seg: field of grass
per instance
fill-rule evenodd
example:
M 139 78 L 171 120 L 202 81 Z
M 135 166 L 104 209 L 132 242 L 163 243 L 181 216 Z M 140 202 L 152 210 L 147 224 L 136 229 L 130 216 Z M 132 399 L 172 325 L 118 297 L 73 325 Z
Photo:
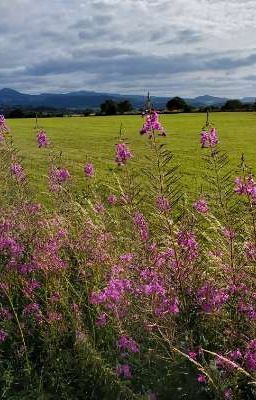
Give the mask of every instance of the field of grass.
M 161 121 L 169 135 L 156 141 L 139 135 L 142 120 L 140 116 L 45 119 L 39 121 L 39 127 L 45 129 L 52 144 L 49 148 L 37 148 L 35 120 L 9 120 L 15 147 L 10 145 L 11 139 L 2 142 L 0 150 L 0 185 L 2 196 L 0 210 L 0 399 L 121 400 L 191 400 L 256 399 L 256 315 L 255 288 L 256 254 L 256 182 L 246 168 L 237 172 L 236 184 L 229 179 L 229 167 L 213 140 L 209 149 L 200 148 L 200 133 L 205 117 L 202 113 L 162 116 Z M 242 152 L 249 163 L 256 171 L 256 113 L 216 113 L 210 117 L 219 131 L 220 146 L 231 158 L 230 167 L 237 168 Z M 162 151 L 161 143 L 166 143 L 180 167 L 183 182 L 188 196 L 181 196 L 181 201 L 175 202 L 180 193 L 173 180 L 169 154 Z M 119 154 L 126 167 L 120 167 L 114 162 L 115 147 L 121 122 L 134 157 L 131 161 L 129 152 Z M 53 168 L 50 178 L 51 194 L 47 189 L 47 173 L 51 160 L 61 152 L 61 159 L 54 159 L 54 165 L 69 169 L 72 177 L 71 183 L 66 185 L 68 174 Z M 99 181 L 84 177 L 83 168 L 86 161 L 93 161 Z M 46 207 L 39 207 L 31 198 L 17 150 L 31 181 L 35 200 L 42 201 Z M 141 193 L 130 178 L 130 169 L 140 172 Z M 122 188 L 112 184 L 117 174 L 120 179 Z M 203 154 L 212 156 L 208 164 L 203 161 Z M 201 180 L 208 165 L 209 171 L 207 179 Z M 203 194 L 197 192 L 203 182 Z M 230 197 L 233 187 L 237 193 Z
M 39 120 L 39 126 L 46 130 L 55 151 L 62 151 L 63 162 L 71 172 L 77 186 L 83 186 L 83 165 L 87 156 L 95 165 L 98 174 L 103 180 L 106 173 L 115 168 L 114 161 L 114 149 L 121 122 L 125 130 L 125 135 L 135 156 L 133 162 L 134 167 L 138 168 L 145 163 L 145 153 L 147 149 L 147 138 L 138 134 L 139 130 L 142 124 L 142 118 L 138 116 L 115 116 L 111 117 L 94 117 L 84 118 L 80 117 L 43 119 Z M 200 174 L 204 165 L 201 159 L 202 151 L 199 144 L 199 134 L 205 119 L 205 114 L 181 114 L 177 115 L 161 115 L 161 121 L 168 133 L 167 138 L 160 138 L 172 151 L 183 175 L 183 182 L 188 192 L 192 191 L 200 185 Z M 256 167 L 256 113 L 215 113 L 209 117 L 218 129 L 221 148 L 227 150 L 231 159 L 231 165 L 235 168 L 239 163 L 242 152 L 244 152 L 248 163 L 251 167 Z M 41 198 L 46 188 L 47 181 L 46 177 L 49 160 L 49 149 L 43 150 L 37 148 L 35 137 L 35 121 L 31 119 L 18 119 L 7 121 L 12 130 L 15 145 L 19 150 L 34 187 Z

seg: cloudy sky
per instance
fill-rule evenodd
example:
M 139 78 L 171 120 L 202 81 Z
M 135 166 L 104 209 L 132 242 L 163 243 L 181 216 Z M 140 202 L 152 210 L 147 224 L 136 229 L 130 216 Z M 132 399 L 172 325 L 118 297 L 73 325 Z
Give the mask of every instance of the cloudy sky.
M 63 92 L 81 90 L 144 94 L 149 90 L 154 95 L 168 95 L 195 96 L 205 94 L 234 97 L 256 96 L 256 7 L 255 0 L 0 0 L 0 88 L 8 87 L 28 93 L 51 92 Z

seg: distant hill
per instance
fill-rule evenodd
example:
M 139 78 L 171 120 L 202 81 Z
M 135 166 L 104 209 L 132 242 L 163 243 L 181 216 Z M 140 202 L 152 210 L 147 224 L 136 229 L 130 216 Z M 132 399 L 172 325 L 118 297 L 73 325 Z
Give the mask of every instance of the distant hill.
M 186 99 L 188 103 L 194 106 L 211 106 L 209 105 L 221 106 L 229 99 L 227 98 L 222 98 L 206 95 L 202 95 L 204 96 L 199 96 L 195 98 L 191 99 Z
M 67 109 L 74 110 L 90 108 L 95 109 L 99 108 L 101 103 L 108 99 L 112 99 L 116 101 L 121 101 L 125 99 L 129 99 L 135 108 L 139 108 L 143 107 L 145 101 L 145 97 L 140 95 L 128 95 L 104 93 L 89 91 L 80 91 L 61 94 L 45 93 L 34 95 L 21 93 L 17 91 L 7 88 L 5 88 L 0 91 L 0 106 L 5 107 L 24 107 L 28 108 L 45 107 L 60 109 Z M 189 98 L 185 99 L 191 106 L 198 107 L 213 105 L 221 106 L 229 99 L 205 95 L 203 96 L 199 96 L 195 98 Z M 167 101 L 173 96 L 167 97 L 152 97 L 155 108 L 164 108 Z M 241 100 L 246 103 L 255 102 L 254 98 L 247 97 Z

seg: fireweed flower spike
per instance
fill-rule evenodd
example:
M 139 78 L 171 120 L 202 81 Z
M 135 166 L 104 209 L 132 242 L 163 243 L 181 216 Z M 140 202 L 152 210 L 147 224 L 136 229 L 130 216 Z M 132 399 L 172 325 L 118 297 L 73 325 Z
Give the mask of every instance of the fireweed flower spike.
M 90 177 L 89 178 L 94 176 L 95 172 L 94 167 L 92 163 L 86 163 L 84 167 L 84 173 L 86 177 Z
M 121 143 L 116 144 L 116 155 L 115 159 L 116 163 L 120 166 L 122 166 L 126 164 L 128 160 L 130 160 L 133 156 L 132 152 L 130 151 L 128 147 L 125 143 L 121 142 Z
M 39 148 L 46 147 L 49 145 L 49 140 L 45 131 L 44 130 L 40 130 L 37 134 L 37 140 L 38 146 Z
M 10 130 L 6 123 L 6 121 L 4 115 L 0 115 L 0 135 L 4 135 L 10 132 Z M 0 140 L 1 142 L 1 138 Z
M 202 213 L 200 214 L 204 214 L 208 213 L 209 209 L 207 202 L 205 199 L 201 198 L 202 199 L 198 199 L 193 205 L 193 206 L 197 212 Z
M 49 172 L 48 179 L 49 186 L 49 190 L 52 192 L 58 192 L 60 191 L 62 186 L 70 179 L 70 175 L 68 170 L 66 168 L 62 168 L 52 167 Z
M 206 130 L 202 130 L 201 135 L 201 144 L 202 148 L 215 147 L 218 143 L 218 136 L 216 128 L 211 127 Z
M 147 110 L 146 114 L 145 115 L 145 120 L 140 132 L 141 135 L 148 134 L 149 138 L 152 136 L 152 132 L 155 131 L 157 131 L 160 136 L 166 136 L 166 132 L 163 127 L 159 121 L 159 114 L 155 111 L 151 110 Z
M 245 178 L 239 177 L 238 176 L 235 180 L 235 185 L 234 192 L 238 194 L 239 195 L 248 195 L 254 203 L 256 200 L 256 183 L 251 175 Z
M 166 197 L 162 196 L 158 196 L 156 199 L 156 206 L 160 211 L 165 212 L 170 211 L 171 207 L 170 206 L 169 200 Z
M 23 168 L 19 163 L 15 162 L 13 163 L 12 163 L 10 168 L 12 176 L 16 179 L 17 182 L 22 183 L 25 181 L 26 177 L 26 175 Z

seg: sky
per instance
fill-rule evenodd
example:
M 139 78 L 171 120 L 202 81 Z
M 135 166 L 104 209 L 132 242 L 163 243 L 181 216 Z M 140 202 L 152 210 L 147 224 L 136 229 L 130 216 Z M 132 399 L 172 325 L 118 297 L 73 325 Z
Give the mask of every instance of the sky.
M 256 96 L 256 7 L 255 0 L 14 0 L 0 0 L 0 88 L 7 87 L 27 93 L 41 93 L 52 92 L 61 93 L 82 90 L 129 94 L 145 94 L 148 90 L 153 95 L 193 97 L 205 94 L 237 98 L 247 96 Z

